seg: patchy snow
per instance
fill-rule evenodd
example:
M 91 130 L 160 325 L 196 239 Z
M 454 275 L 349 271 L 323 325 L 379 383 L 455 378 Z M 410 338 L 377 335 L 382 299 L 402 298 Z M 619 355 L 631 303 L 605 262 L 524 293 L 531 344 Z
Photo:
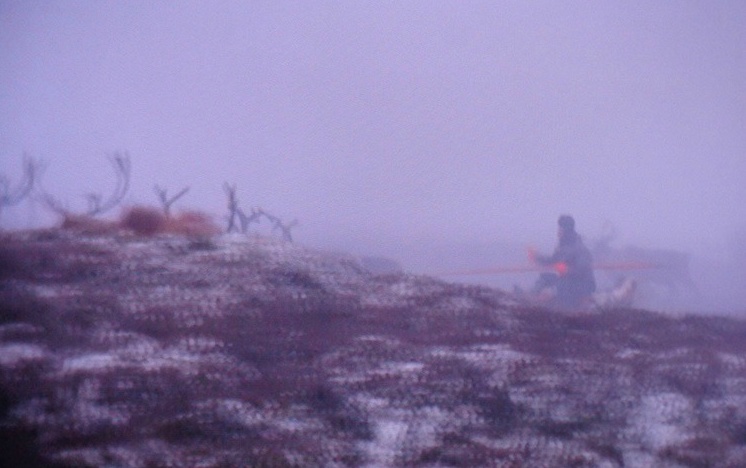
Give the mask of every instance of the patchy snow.
M 15 367 L 19 364 L 37 360 L 43 360 L 48 352 L 44 347 L 31 344 L 17 344 L 14 343 L 0 346 L 0 366 L 5 367 Z
M 396 466 L 400 464 L 397 460 L 408 429 L 408 425 L 405 419 L 381 419 L 374 422 L 375 437 L 372 441 L 362 444 L 366 452 L 366 459 L 367 463 L 363 466 L 373 467 L 390 466 Z
M 74 236 L 64 232 L 4 234 L 2 249 L 21 252 L 26 261 L 23 274 L 0 283 L 1 300 L 20 311 L 0 322 L 0 384 L 10 406 L 3 427 L 37 431 L 40 437 L 28 442 L 46 458 L 77 466 L 311 466 L 746 466 L 746 326 L 741 320 L 676 318 L 646 311 L 609 309 L 600 314 L 559 314 L 520 305 L 503 291 L 454 284 L 401 272 L 372 275 L 353 256 L 326 253 L 259 236 L 222 235 L 209 241 L 167 236 L 149 239 Z
M 686 429 L 692 422 L 691 417 L 692 402 L 681 394 L 670 393 L 660 393 L 644 396 L 636 413 L 633 417 L 632 424 L 636 426 L 640 435 L 643 446 L 655 453 L 666 447 L 685 440 L 687 435 Z

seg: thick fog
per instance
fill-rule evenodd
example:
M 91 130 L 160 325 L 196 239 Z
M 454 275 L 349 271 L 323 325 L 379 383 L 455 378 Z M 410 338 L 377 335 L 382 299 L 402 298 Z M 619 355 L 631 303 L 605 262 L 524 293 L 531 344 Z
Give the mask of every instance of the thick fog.
M 106 156 L 127 150 L 132 160 L 132 185 L 125 204 L 159 204 L 152 187 L 157 184 L 173 193 L 189 185 L 190 191 L 175 207 L 203 209 L 221 220 L 227 213 L 223 183 L 235 183 L 242 206 L 259 206 L 286 220 L 299 219 L 293 233 L 297 242 L 315 247 L 390 257 L 419 273 L 490 267 L 524 262 L 523 245 L 551 251 L 555 243 L 557 215 L 571 213 L 589 245 L 611 223 L 617 231 L 612 245 L 671 250 L 692 254 L 692 275 L 710 299 L 706 307 L 743 308 L 746 260 L 746 4 L 740 0 L 708 2 L 409 1 L 292 2 L 274 1 L 162 1 L 154 2 L 1 0 L 0 11 L 0 172 L 13 181 L 20 177 L 24 152 L 46 163 L 41 188 L 74 210 L 84 210 L 84 193 L 110 191 L 116 181 Z M 0 225 L 5 229 L 53 224 L 57 220 L 38 200 L 3 209 Z

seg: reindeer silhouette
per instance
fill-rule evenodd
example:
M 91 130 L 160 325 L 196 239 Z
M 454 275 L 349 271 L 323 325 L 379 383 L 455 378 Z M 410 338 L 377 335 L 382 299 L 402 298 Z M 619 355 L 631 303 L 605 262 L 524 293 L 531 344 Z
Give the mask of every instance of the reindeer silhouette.
M 685 252 L 669 249 L 649 248 L 632 245 L 621 247 L 613 247 L 612 243 L 617 235 L 616 229 L 610 222 L 606 222 L 603 227 L 601 236 L 591 244 L 591 251 L 597 263 L 619 263 L 640 264 L 640 269 L 627 271 L 627 275 L 633 278 L 642 286 L 646 285 L 663 289 L 668 298 L 679 298 L 687 294 L 699 295 L 698 289 L 690 274 L 690 255 Z
M 220 234 L 221 230 L 210 218 L 207 214 L 196 211 L 186 211 L 173 216 L 170 212 L 171 205 L 188 191 L 188 186 L 172 197 L 168 197 L 166 190 L 156 186 L 155 190 L 161 201 L 162 210 L 146 206 L 133 206 L 125 209 L 117 220 L 103 220 L 96 217 L 121 204 L 128 190 L 130 182 L 130 162 L 128 154 L 117 153 L 110 159 L 116 172 L 117 182 L 112 193 L 106 199 L 99 194 L 87 194 L 88 208 L 84 213 L 73 213 L 63 208 L 61 203 L 47 193 L 45 199 L 47 206 L 62 217 L 60 228 L 90 235 L 110 235 L 122 232 L 129 232 L 137 235 L 148 236 L 160 234 L 174 234 L 198 237 L 204 237 Z

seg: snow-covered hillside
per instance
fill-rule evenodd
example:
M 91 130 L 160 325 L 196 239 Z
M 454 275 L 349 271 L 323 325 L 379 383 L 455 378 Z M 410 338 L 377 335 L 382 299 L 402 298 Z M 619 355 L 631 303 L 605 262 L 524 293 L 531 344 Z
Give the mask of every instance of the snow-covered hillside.
M 402 273 L 374 275 L 355 257 L 315 251 L 276 239 L 228 235 L 211 239 L 114 235 L 84 237 L 65 230 L 4 233 L 0 237 L 0 380 L 2 398 L 0 462 L 27 465 L 138 467 L 325 466 L 733 466 L 746 466 L 746 321 L 709 317 L 674 318 L 641 310 L 613 310 L 596 314 L 570 315 L 519 306 L 507 293 L 482 287 L 450 284 L 433 278 Z

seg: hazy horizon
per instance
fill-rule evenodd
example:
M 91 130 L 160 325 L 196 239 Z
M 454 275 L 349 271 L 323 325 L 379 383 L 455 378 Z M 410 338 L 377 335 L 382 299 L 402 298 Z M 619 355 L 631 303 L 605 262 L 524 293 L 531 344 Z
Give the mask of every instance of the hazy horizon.
M 105 156 L 124 150 L 132 156 L 132 188 L 125 203 L 157 204 L 152 187 L 157 184 L 172 191 L 192 187 L 176 207 L 202 209 L 220 218 L 227 213 L 223 182 L 235 183 L 243 207 L 260 206 L 286 220 L 298 219 L 295 238 L 305 245 L 390 255 L 407 262 L 415 249 L 461 244 L 537 244 L 546 250 L 554 245 L 556 216 L 570 212 L 585 238 L 595 238 L 608 220 L 617 227 L 620 243 L 674 249 L 725 262 L 746 233 L 746 31 L 746 3 L 738 1 L 694 2 L 555 2 L 551 1 L 383 2 L 182 1 L 136 2 L 96 1 L 37 2 L 0 0 L 0 172 L 16 181 L 24 152 L 47 163 L 43 188 L 74 209 L 84 207 L 82 193 L 110 191 L 114 178 Z M 4 209 L 0 223 L 4 228 L 53 223 L 54 218 L 37 203 Z

